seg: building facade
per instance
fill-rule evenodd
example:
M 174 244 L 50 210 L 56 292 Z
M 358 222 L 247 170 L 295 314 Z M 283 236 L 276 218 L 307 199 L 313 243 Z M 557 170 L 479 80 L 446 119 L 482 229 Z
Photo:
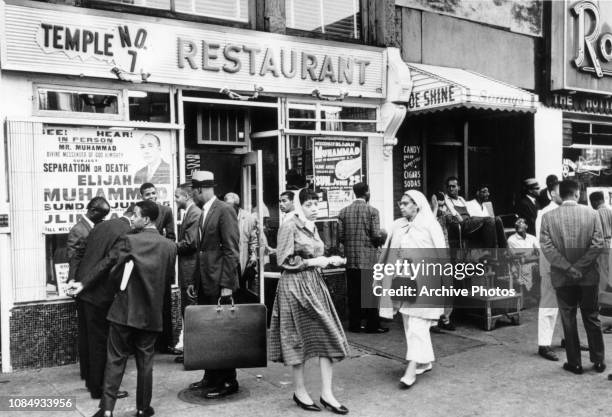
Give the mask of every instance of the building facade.
M 411 81 L 397 49 L 381 47 L 386 28 L 370 25 L 367 16 L 381 15 L 385 2 L 336 1 L 328 2 L 238 0 L 234 2 L 148 0 L 136 1 L 74 1 L 53 2 L 1 0 L 0 112 L 3 128 L 0 160 L 7 161 L 0 175 L 0 234 L 2 371 L 73 363 L 76 359 L 76 308 L 64 290 L 67 277 L 66 238 L 71 226 L 84 214 L 87 202 L 95 196 L 105 196 L 111 205 L 111 217 L 119 216 L 133 202 L 139 200 L 139 185 L 151 181 L 158 187 L 158 201 L 174 208 L 173 189 L 199 168 L 213 171 L 218 182 L 217 195 L 238 192 L 245 210 L 254 210 L 265 222 L 271 246 L 280 220 L 277 197 L 288 185 L 315 186 L 320 195 L 322 208 L 318 225 L 330 254 L 336 249 L 336 215 L 352 198 L 353 183 L 391 184 L 394 134 L 404 114 Z M 372 188 L 372 203 L 381 210 L 384 224 L 393 221 L 392 186 Z M 279 274 L 272 264 L 262 268 L 259 274 L 272 283 Z M 250 289 L 263 299 L 267 286 L 256 281 Z M 180 324 L 175 285 L 173 317 L 177 331 Z

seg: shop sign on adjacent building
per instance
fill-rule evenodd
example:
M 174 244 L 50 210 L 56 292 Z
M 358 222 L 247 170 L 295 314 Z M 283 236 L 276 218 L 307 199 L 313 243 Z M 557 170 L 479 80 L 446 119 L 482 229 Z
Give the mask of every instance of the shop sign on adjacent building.
M 587 95 L 578 93 L 574 94 L 562 93 L 552 93 L 546 100 L 547 106 L 561 109 L 569 111 L 593 113 L 598 114 L 612 114 L 612 99 L 603 96 L 593 95 Z
M 612 89 L 612 32 L 610 28 L 612 24 L 612 2 L 604 1 L 576 0 L 552 1 L 551 58 L 551 90 L 572 90 L 596 93 L 609 93 Z
M 142 183 L 151 182 L 156 185 L 158 193 L 158 203 L 170 205 L 173 198 L 173 174 L 170 132 L 164 131 L 143 131 L 45 126 L 42 133 L 36 137 L 37 163 L 37 175 L 43 202 L 44 233 L 49 234 L 67 233 L 85 211 L 88 202 L 93 198 L 98 196 L 106 198 L 112 210 L 107 219 L 119 216 L 133 203 L 141 200 L 139 189 Z
M 330 138 L 314 139 L 313 150 L 313 169 L 315 186 L 322 191 L 322 203 L 319 209 L 319 218 L 330 218 L 337 217 L 341 209 L 351 204 L 354 198 L 352 188 L 354 184 L 362 181 L 362 143 L 360 139 L 350 140 L 341 140 Z
M 152 82 L 244 91 L 253 91 L 257 85 L 265 92 L 311 94 L 316 88 L 323 94 L 336 94 L 341 91 L 353 96 L 383 98 L 386 86 L 386 57 L 384 49 L 364 46 L 349 49 L 345 46 L 259 32 L 168 20 L 146 21 L 140 16 L 88 10 L 33 2 L 19 2 L 7 0 L 1 22 L 7 28 L 2 46 L 2 69 L 107 78 L 114 79 L 122 77 L 134 81 L 146 80 Z

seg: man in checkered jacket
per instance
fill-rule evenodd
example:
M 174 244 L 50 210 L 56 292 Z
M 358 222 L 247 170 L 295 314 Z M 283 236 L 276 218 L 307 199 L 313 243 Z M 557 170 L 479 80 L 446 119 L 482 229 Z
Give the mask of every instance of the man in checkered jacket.
M 380 222 L 379 211 L 367 203 L 370 197 L 369 186 L 365 183 L 357 183 L 352 187 L 357 200 L 341 210 L 338 216 L 339 227 L 338 232 L 339 240 L 344 246 L 344 252 L 347 259 L 346 269 L 347 279 L 347 291 L 349 311 L 349 332 L 361 332 L 362 302 L 362 292 L 372 287 L 371 282 L 373 264 L 377 262 L 380 247 L 384 242 L 385 234 L 380 228 Z M 367 320 L 365 328 L 366 333 L 385 333 L 389 329 L 381 327 L 377 308 L 363 308 Z M 369 293 L 364 293 L 365 297 Z

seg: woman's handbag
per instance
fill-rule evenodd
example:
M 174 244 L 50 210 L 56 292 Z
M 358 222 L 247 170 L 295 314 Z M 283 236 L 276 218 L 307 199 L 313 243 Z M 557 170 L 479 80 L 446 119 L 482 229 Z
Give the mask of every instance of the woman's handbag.
M 186 307 L 184 321 L 184 368 L 188 370 L 207 369 L 211 370 L 222 369 L 262 367 L 267 366 L 267 347 L 266 308 L 264 304 L 234 304 L 233 298 L 230 305 L 221 305 L 221 297 L 217 305 L 199 305 Z

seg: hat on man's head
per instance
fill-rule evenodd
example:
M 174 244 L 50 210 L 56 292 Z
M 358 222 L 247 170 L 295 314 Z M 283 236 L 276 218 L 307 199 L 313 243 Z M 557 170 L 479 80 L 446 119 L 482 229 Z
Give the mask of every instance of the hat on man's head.
M 213 173 L 209 171 L 194 171 L 192 174 L 192 188 L 211 188 L 216 186 Z
M 539 186 L 538 181 L 534 178 L 528 178 L 527 180 L 526 178 L 523 182 L 524 187 L 528 189 L 535 188 L 539 188 Z

